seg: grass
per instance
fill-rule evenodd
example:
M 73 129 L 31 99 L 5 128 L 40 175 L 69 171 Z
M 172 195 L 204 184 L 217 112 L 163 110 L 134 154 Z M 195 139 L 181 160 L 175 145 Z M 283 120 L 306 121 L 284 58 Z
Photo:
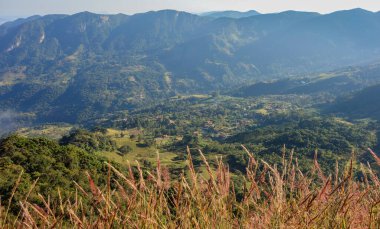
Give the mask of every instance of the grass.
M 4 228 L 144 228 L 380 228 L 380 183 L 379 178 L 369 165 L 361 165 L 362 180 L 356 179 L 353 172 L 353 158 L 344 169 L 336 167 L 335 174 L 323 174 L 316 158 L 308 173 L 302 173 L 298 167 L 298 161 L 293 152 L 284 151 L 281 165 L 271 165 L 264 161 L 257 161 L 254 156 L 243 147 L 247 152 L 249 159 L 244 185 L 236 188 L 232 181 L 228 166 L 218 159 L 216 169 L 211 168 L 206 158 L 199 150 L 208 178 L 201 176 L 195 171 L 190 150 L 188 150 L 187 171 L 175 180 L 171 180 L 167 170 L 161 163 L 161 155 L 157 154 L 156 170 L 143 172 L 138 165 L 134 173 L 132 167 L 129 173 L 123 174 L 108 163 L 108 184 L 99 188 L 92 179 L 90 173 L 82 174 L 88 177 L 88 187 L 77 186 L 77 193 L 68 199 L 61 199 L 56 207 L 50 203 L 48 197 L 42 197 L 39 203 L 28 202 L 28 196 L 19 205 L 21 209 L 19 216 L 10 216 L 9 206 L 0 208 L 0 225 Z M 380 159 L 371 149 L 370 152 L 379 167 Z M 16 193 L 22 173 L 11 194 Z M 31 186 L 30 192 L 36 191 Z
M 207 99 L 211 97 L 210 95 L 204 94 L 194 94 L 190 95 L 181 95 L 172 97 L 171 99 L 176 100 L 191 99 L 191 98 L 198 99 Z
M 131 132 L 136 132 L 136 130 L 128 130 L 122 131 L 114 129 L 107 129 L 107 135 L 110 136 L 113 141 L 115 141 L 117 148 L 121 147 L 125 145 L 129 146 L 132 150 L 124 156 L 119 155 L 117 152 L 97 152 L 97 154 L 105 157 L 120 164 L 124 165 L 128 165 L 129 162 L 134 166 L 138 165 L 136 161 L 141 161 L 145 160 L 155 166 L 156 164 L 156 155 L 159 150 L 154 146 L 147 147 L 139 146 L 139 143 L 137 139 L 131 139 L 130 136 Z M 166 166 L 172 166 L 177 164 L 177 168 L 179 163 L 172 160 L 178 155 L 171 152 L 160 152 L 161 158 L 161 163 Z M 164 144 L 168 139 L 161 138 L 157 142 L 157 144 Z M 179 162 L 182 167 L 185 165 L 184 162 Z
M 52 139 L 58 140 L 62 138 L 62 136 L 66 135 L 67 134 L 72 130 L 73 126 L 69 125 L 44 125 L 37 128 L 22 128 L 17 131 L 17 134 L 20 134 L 21 136 L 32 137 L 46 137 Z
M 117 148 L 126 145 L 130 146 L 132 150 L 131 152 L 123 156 L 122 156 L 116 152 L 96 152 L 97 155 L 105 157 L 112 161 L 116 162 L 122 165 L 126 165 L 129 160 L 133 166 L 137 165 L 136 161 L 141 161 L 145 160 L 149 162 L 154 166 L 156 165 L 156 155 L 158 148 L 153 146 L 149 147 L 142 147 L 138 145 L 140 143 L 135 139 L 131 139 L 129 135 L 139 133 L 139 131 L 135 129 L 125 130 L 119 130 L 109 128 L 111 129 L 107 129 L 107 134 L 116 144 Z M 31 137 L 46 137 L 52 139 L 59 140 L 63 136 L 67 134 L 72 130 L 73 126 L 67 125 L 44 125 L 37 128 L 21 128 L 16 132 L 22 136 Z M 182 167 L 186 165 L 184 161 L 177 162 L 179 161 L 174 162 L 173 159 L 178 155 L 172 152 L 161 152 L 161 163 L 166 166 L 177 167 Z M 161 139 L 156 139 L 157 145 L 161 145 L 166 143 L 171 140 L 167 138 L 159 138 Z
M 265 116 L 269 114 L 269 112 L 265 109 L 260 109 L 256 110 L 256 113 L 260 114 Z
M 354 126 L 354 124 L 350 122 L 345 120 L 342 118 L 334 118 L 334 122 L 335 121 L 344 125 L 350 126 Z

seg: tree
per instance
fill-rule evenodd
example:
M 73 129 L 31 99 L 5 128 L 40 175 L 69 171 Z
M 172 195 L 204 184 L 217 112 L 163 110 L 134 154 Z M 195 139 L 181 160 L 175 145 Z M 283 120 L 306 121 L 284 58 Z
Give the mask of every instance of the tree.
M 119 154 L 124 155 L 128 153 L 132 152 L 132 149 L 129 145 L 125 145 L 123 146 L 118 149 L 119 153 Z

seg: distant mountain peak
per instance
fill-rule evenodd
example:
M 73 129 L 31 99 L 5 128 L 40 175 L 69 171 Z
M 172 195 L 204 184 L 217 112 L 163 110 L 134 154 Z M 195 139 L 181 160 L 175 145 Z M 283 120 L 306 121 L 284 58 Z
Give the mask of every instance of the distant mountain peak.
M 290 10 L 286 10 L 288 11 L 284 11 L 277 13 L 280 14 L 290 14 L 288 15 L 297 14 L 320 14 L 316 12 L 308 12 L 302 11 Z
M 80 12 L 72 15 L 74 17 L 90 17 L 97 16 L 101 16 L 102 14 L 95 13 L 87 11 L 82 11 L 84 12 Z
M 354 11 L 359 12 L 368 12 L 372 13 L 374 12 L 361 8 L 354 8 L 350 10 L 345 10 L 347 11 L 349 11 L 356 12 Z
M 229 18 L 235 18 L 235 19 L 254 16 L 260 15 L 259 11 L 251 10 L 244 12 L 229 10 L 227 11 L 217 11 L 207 12 L 199 15 L 215 18 L 224 18 L 222 17 Z
M 353 8 L 355 9 L 351 9 L 338 11 L 331 13 L 331 15 L 340 14 L 374 14 L 374 12 L 361 8 Z

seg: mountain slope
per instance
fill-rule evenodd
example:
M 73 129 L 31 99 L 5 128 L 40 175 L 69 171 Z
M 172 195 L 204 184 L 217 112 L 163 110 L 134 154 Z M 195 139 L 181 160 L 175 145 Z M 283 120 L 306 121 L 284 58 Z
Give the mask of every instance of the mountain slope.
M 235 89 L 226 94 L 233 95 L 231 96 L 244 97 L 270 95 L 296 94 L 304 94 L 327 93 L 336 96 L 340 96 L 349 94 L 353 92 L 356 92 L 367 87 L 380 83 L 380 64 L 371 64 L 373 65 L 363 66 L 351 67 L 319 74 L 313 74 L 306 78 L 285 79 L 266 82 L 260 82 Z
M 72 15 L 51 15 L 7 23 L 0 27 L 0 104 L 3 109 L 11 109 L 22 112 L 37 114 L 37 120 L 42 122 L 51 121 L 78 122 L 91 119 L 108 113 L 132 108 L 147 102 L 169 97 L 179 93 L 207 93 L 214 90 L 227 89 L 249 82 L 285 78 L 301 74 L 370 61 L 379 58 L 380 42 L 375 38 L 380 36 L 380 14 L 359 10 L 344 11 L 327 15 L 291 11 L 236 19 L 203 17 L 183 12 L 166 10 L 133 15 L 101 15 L 85 12 Z
M 380 41 L 376 39 L 380 34 L 380 14 L 362 10 L 356 9 L 355 10 L 343 11 L 325 15 L 321 15 L 310 18 L 306 20 L 300 20 L 295 24 L 278 31 L 269 36 L 254 43 L 249 44 L 239 51 L 239 55 L 246 59 L 252 59 L 252 53 L 256 53 L 254 60 L 261 71 L 268 72 L 281 75 L 286 74 L 297 74 L 300 72 L 311 72 L 317 70 L 329 70 L 343 66 L 361 63 L 365 63 L 369 61 L 378 60 L 379 52 L 378 46 Z M 295 14 L 304 14 L 297 12 L 284 12 L 290 15 Z
M 357 93 L 356 93 L 349 97 L 341 98 L 335 103 L 330 107 L 328 109 L 329 112 L 339 113 L 348 116 L 352 118 L 372 118 L 380 121 L 380 85 L 374 85 L 376 86 L 369 87 Z
M 73 180 L 82 185 L 86 184 L 88 180 L 84 174 L 89 171 L 95 181 L 104 183 L 107 180 L 105 175 L 107 170 L 106 165 L 102 162 L 104 159 L 72 145 L 60 145 L 54 141 L 42 138 L 28 138 L 17 136 L 10 136 L 0 140 L 0 191 L 3 198 L 9 198 L 18 176 L 21 172 L 23 175 L 18 188 L 19 193 L 14 196 L 16 202 L 22 201 L 28 195 L 30 199 L 38 200 L 38 193 L 48 195 L 52 202 L 58 201 L 61 196 L 66 196 L 75 193 L 76 188 L 74 184 Z M 36 193 L 28 193 L 29 188 L 37 178 L 38 180 L 35 187 Z M 17 212 L 17 207 L 11 210 Z M 57 189 L 60 189 L 60 194 L 57 193 Z

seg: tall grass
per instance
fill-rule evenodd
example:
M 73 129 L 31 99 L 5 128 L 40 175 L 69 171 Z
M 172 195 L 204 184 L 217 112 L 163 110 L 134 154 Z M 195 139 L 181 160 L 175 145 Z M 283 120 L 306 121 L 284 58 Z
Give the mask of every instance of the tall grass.
M 208 175 L 206 179 L 197 173 L 192 162 L 192 156 L 188 148 L 188 169 L 177 179 L 171 180 L 167 169 L 161 166 L 159 156 L 157 156 L 157 168 L 153 171 L 143 171 L 138 164 L 135 173 L 131 167 L 125 175 L 108 163 L 108 183 L 103 187 L 98 187 L 92 179 L 90 173 L 84 174 L 89 180 L 88 187 L 82 187 L 77 184 L 77 192 L 68 199 L 60 199 L 59 204 L 53 206 L 48 197 L 39 196 L 43 205 L 29 202 L 27 196 L 20 204 L 20 214 L 9 216 L 9 206 L 0 207 L 0 225 L 4 228 L 146 228 L 380 228 L 380 182 L 378 177 L 368 164 L 360 166 L 363 178 L 357 179 L 353 174 L 353 159 L 341 172 L 337 165 L 334 174 L 324 174 L 319 165 L 316 156 L 308 174 L 302 173 L 293 152 L 288 153 L 284 150 L 281 165 L 272 165 L 268 162 L 256 160 L 253 155 L 243 146 L 249 157 L 244 184 L 241 188 L 242 195 L 237 199 L 236 188 L 232 181 L 228 166 L 223 163 L 221 158 L 217 158 L 216 168 L 212 168 L 201 151 L 199 153 L 207 170 Z M 380 160 L 374 152 L 370 151 L 379 166 Z M 12 193 L 17 192 L 18 180 Z

